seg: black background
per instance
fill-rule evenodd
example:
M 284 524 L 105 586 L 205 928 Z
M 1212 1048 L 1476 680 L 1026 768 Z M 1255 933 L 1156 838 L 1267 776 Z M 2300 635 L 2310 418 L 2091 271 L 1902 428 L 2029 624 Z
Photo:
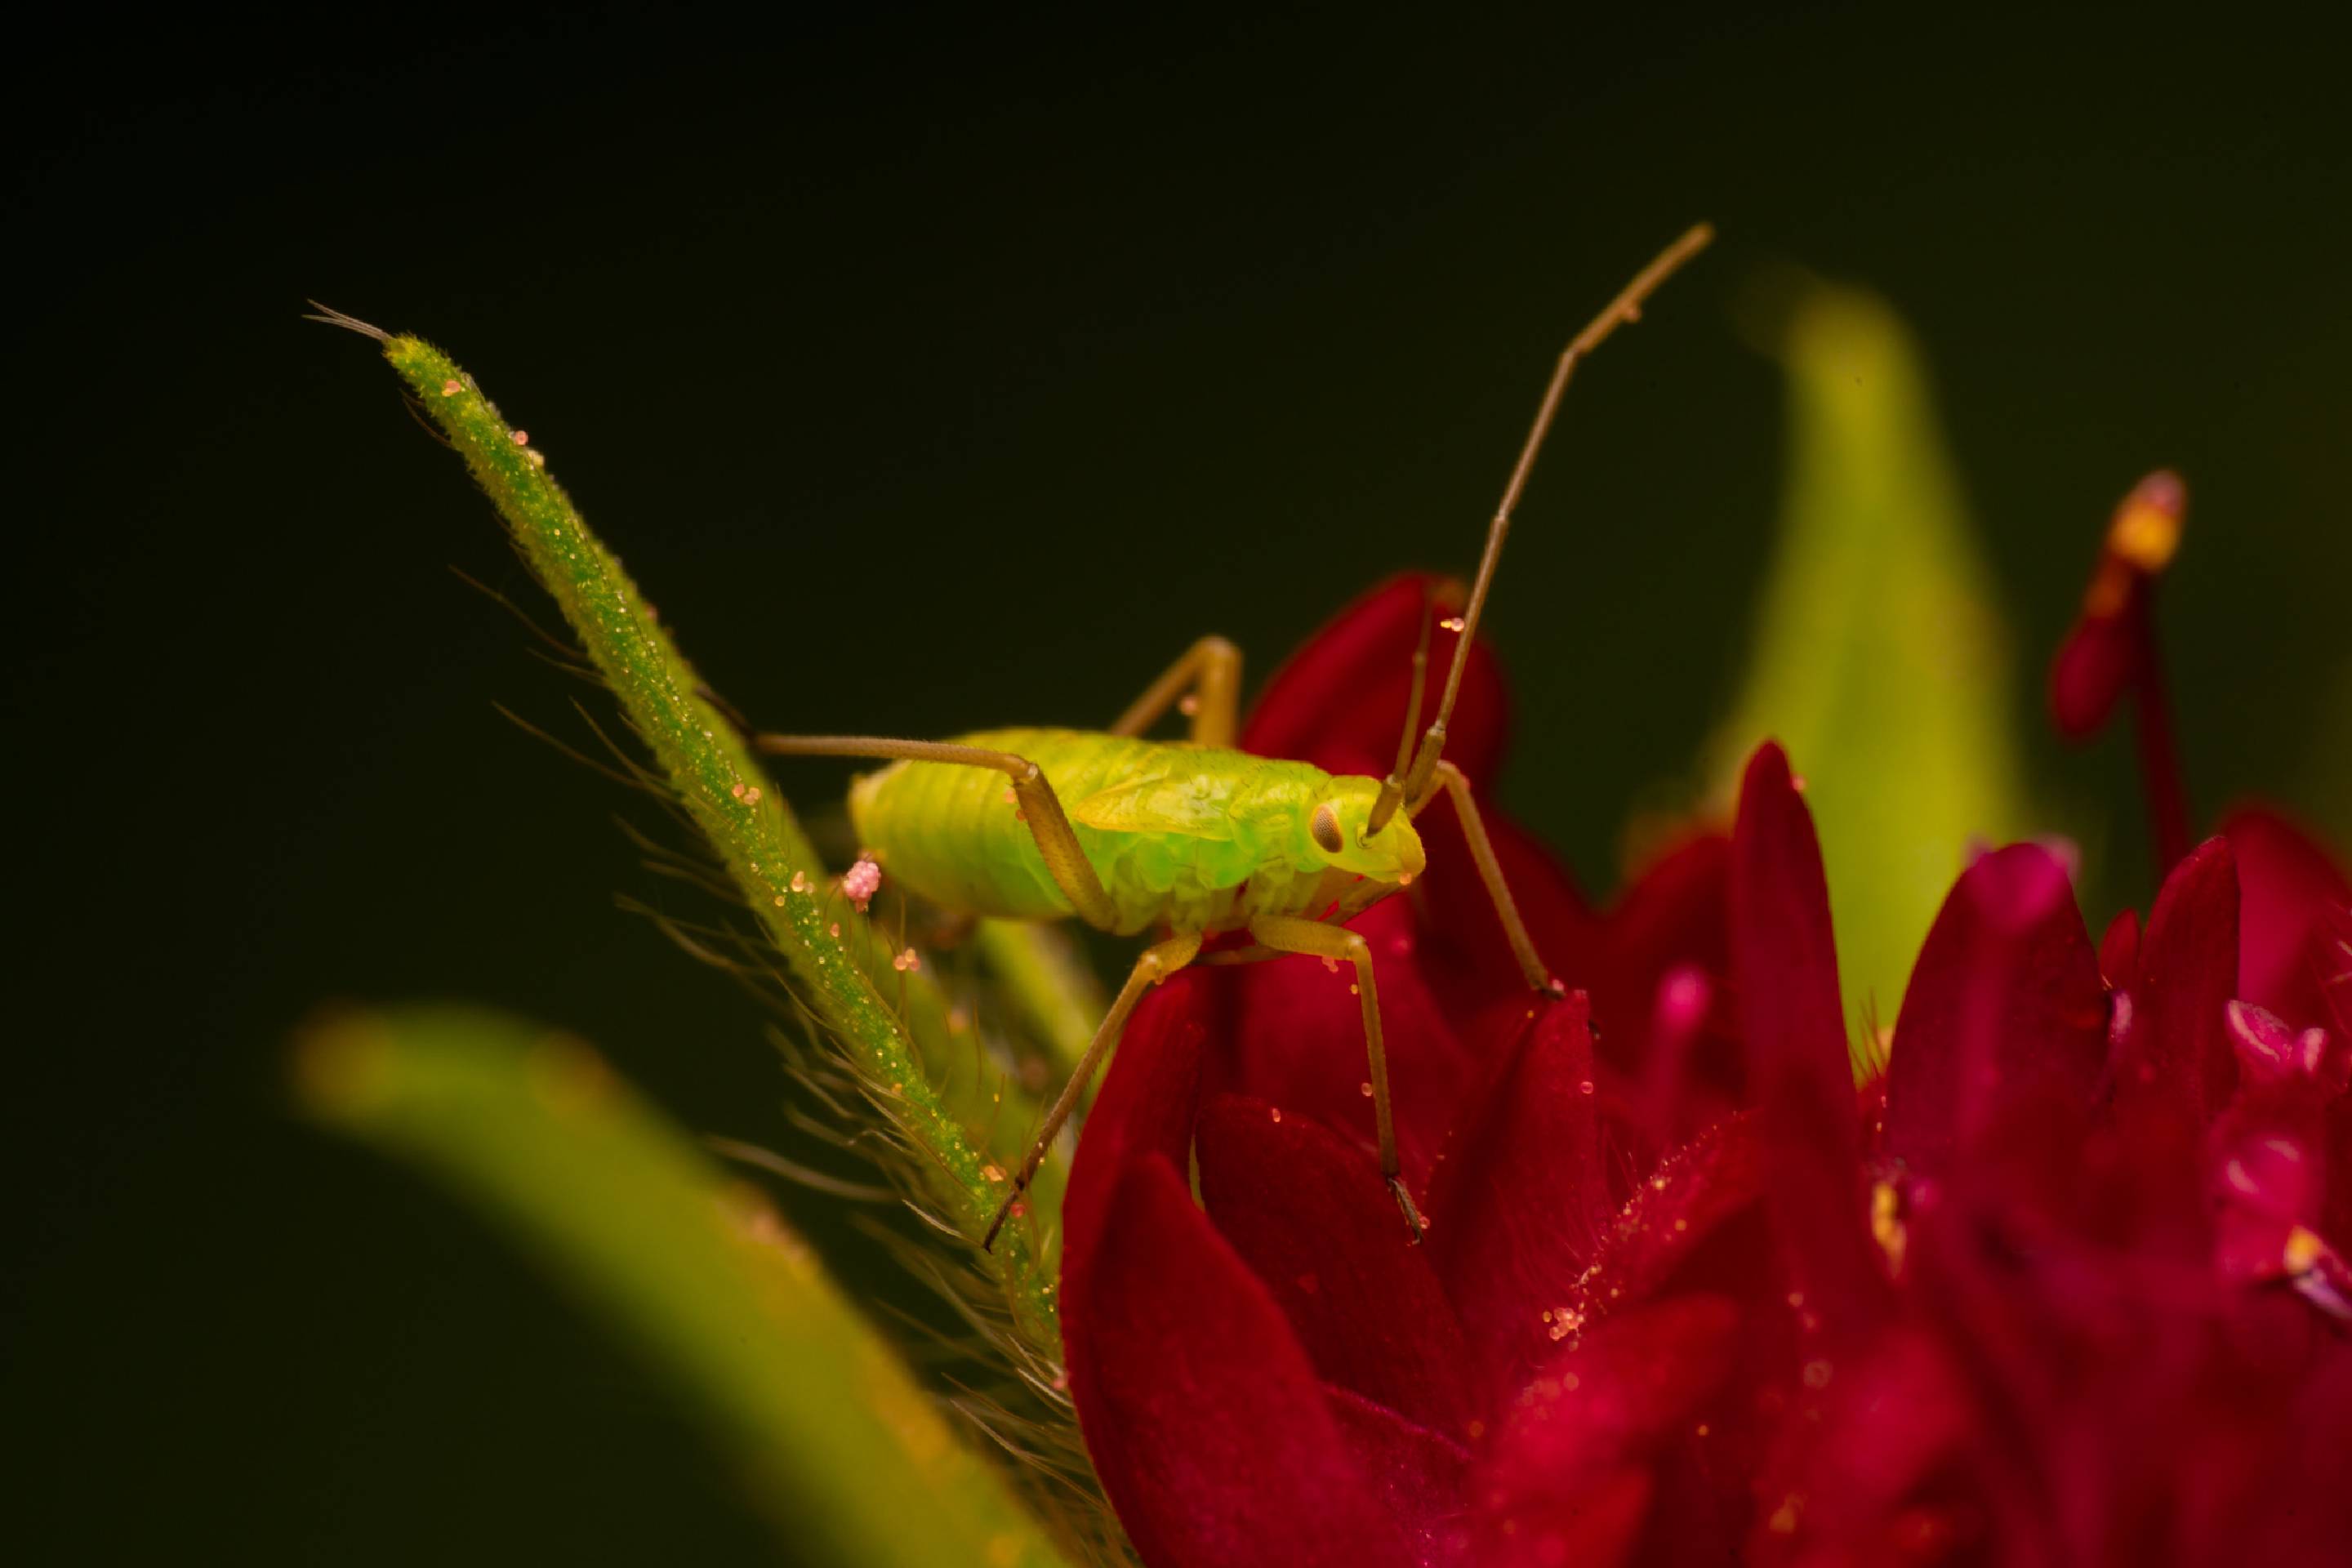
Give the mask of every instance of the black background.
M 2189 473 L 2197 509 L 2164 608 L 2199 807 L 2261 790 L 2352 838 L 2351 485 L 2352 168 L 2334 52 L 2304 18 L 2237 7 L 2199 29 L 2016 13 L 1550 11 L 1468 22 L 1351 14 L 1076 23 L 902 14 L 767 21 L 619 6 L 483 15 L 439 7 L 149 26 L 92 10 L 11 65 L 15 495 L 8 679 L 14 811 L 6 1363 L 11 1508 L 59 1560 L 228 1553 L 246 1561 L 745 1559 L 768 1551 L 682 1411 L 466 1212 L 285 1116 L 283 1039 L 321 998 L 478 997 L 577 1028 L 695 1128 L 772 1137 L 780 1081 L 743 1003 L 611 904 L 652 889 L 610 822 L 615 794 L 504 725 L 490 700 L 560 723 L 570 689 L 447 563 L 521 595 L 528 585 L 456 462 L 416 430 L 367 344 L 299 321 L 305 296 L 449 346 L 541 448 L 715 682 L 768 725 L 933 733 L 1003 721 L 1100 723 L 1192 636 L 1222 629 L 1267 664 L 1370 579 L 1407 564 L 1463 569 L 1558 342 L 1666 237 L 1706 216 L 1725 243 L 1581 380 L 1515 540 L 1490 626 L 1513 665 L 1524 737 L 1505 796 L 1605 892 L 1628 810 L 1669 796 L 1731 688 L 1777 492 L 1781 428 L 1775 375 L 1736 327 L 1744 280 L 1787 261 L 1882 289 L 1917 326 L 2019 642 L 2018 699 L 2041 797 L 2088 842 L 2103 897 L 2146 895 L 2125 749 L 2063 754 L 2042 737 L 2034 687 L 2116 494 L 2159 461 Z M 835 789 L 820 767 L 786 781 L 805 800 Z

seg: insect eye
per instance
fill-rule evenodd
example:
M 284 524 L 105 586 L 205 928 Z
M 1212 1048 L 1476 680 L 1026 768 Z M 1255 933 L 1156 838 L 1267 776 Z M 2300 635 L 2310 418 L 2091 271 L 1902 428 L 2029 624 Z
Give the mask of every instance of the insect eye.
M 1336 855 L 1343 851 L 1344 842 L 1337 812 L 1332 805 L 1325 802 L 1316 807 L 1310 818 L 1309 834 L 1316 845 L 1327 853 Z

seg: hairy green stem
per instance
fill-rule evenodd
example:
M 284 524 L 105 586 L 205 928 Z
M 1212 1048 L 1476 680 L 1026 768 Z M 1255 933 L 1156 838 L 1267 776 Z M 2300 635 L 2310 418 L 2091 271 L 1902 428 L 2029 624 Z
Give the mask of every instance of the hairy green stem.
M 924 1186 L 951 1223 L 970 1237 L 982 1234 L 1005 1190 L 1003 1170 L 1025 1137 L 1034 1108 L 950 1037 L 939 995 L 927 976 L 890 969 L 888 943 L 838 895 L 790 810 L 614 556 L 589 529 L 522 431 L 512 428 L 454 360 L 415 336 L 383 336 L 384 353 L 482 487 L 703 836 L 719 855 L 767 937 L 783 955 L 807 1003 L 837 1037 L 878 1104 L 931 1166 Z M 1059 1353 L 1048 1264 L 1023 1242 L 1019 1226 L 987 1261 L 1031 1350 L 1050 1361 Z M 1031 1193 L 1030 1205 L 1049 1214 L 1058 1207 L 1058 1170 Z M 908 1019 L 935 1028 L 928 1057 L 893 1006 L 903 997 Z

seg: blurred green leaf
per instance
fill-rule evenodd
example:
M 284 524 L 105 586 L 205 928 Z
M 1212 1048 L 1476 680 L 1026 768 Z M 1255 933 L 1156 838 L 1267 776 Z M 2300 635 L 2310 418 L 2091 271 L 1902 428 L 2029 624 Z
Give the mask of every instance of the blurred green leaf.
M 1805 280 L 1780 303 L 1766 340 L 1788 378 L 1790 450 L 1779 534 L 1741 693 L 1713 749 L 1710 776 L 1733 788 L 1745 753 L 1768 735 L 1780 739 L 1803 778 L 1821 837 L 1849 1011 L 1891 1026 L 1916 951 L 1973 838 L 2001 842 L 2023 824 L 2010 647 L 1937 420 L 1916 345 L 1895 311 L 1873 293 Z M 1865 1039 L 1857 1047 L 1858 1065 L 1876 1047 Z
M 483 1011 L 421 1009 L 333 1018 L 307 1033 L 296 1055 L 299 1095 L 312 1116 L 420 1167 L 520 1237 L 581 1297 L 605 1315 L 698 1401 L 730 1451 L 740 1458 L 750 1499 L 773 1522 L 795 1561 L 855 1563 L 1051 1565 L 1064 1561 L 989 1464 L 958 1440 L 940 1408 L 827 1278 L 812 1254 L 751 1191 L 723 1178 L 679 1133 L 643 1105 L 585 1044 Z

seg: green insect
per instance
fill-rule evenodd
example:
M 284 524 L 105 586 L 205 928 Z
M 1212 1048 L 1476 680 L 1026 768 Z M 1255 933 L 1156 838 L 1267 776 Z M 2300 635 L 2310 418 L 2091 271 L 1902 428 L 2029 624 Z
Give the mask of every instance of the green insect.
M 1241 652 L 1223 637 L 1202 638 L 1104 732 L 1038 728 L 984 731 L 940 742 L 856 736 L 754 736 L 753 744 L 769 754 L 886 759 L 893 765 L 855 781 L 848 807 L 868 855 L 905 886 L 952 913 L 1035 921 L 1077 918 L 1108 933 L 1170 932 L 1141 954 L 1042 1125 L 982 1243 L 992 1244 L 1144 991 L 1195 961 L 1236 964 L 1291 953 L 1351 963 L 1357 976 L 1382 1173 L 1416 1242 L 1423 1225 L 1400 1176 L 1373 966 L 1366 942 L 1344 923 L 1421 875 L 1426 857 L 1412 821 L 1442 791 L 1453 798 L 1482 880 L 1530 988 L 1559 994 L 1515 907 L 1463 774 L 1443 758 L 1447 726 L 1517 502 L 1575 366 L 1619 324 L 1636 320 L 1648 295 L 1713 236 L 1700 224 L 1660 253 L 1561 354 L 1491 524 L 1435 716 L 1414 745 L 1427 660 L 1426 617 L 1396 762 L 1387 778 L 1336 777 L 1306 763 L 1257 757 L 1235 750 Z M 1144 733 L 1179 701 L 1192 719 L 1188 742 L 1152 742 Z M 1245 931 L 1251 945 L 1201 954 L 1206 937 Z

